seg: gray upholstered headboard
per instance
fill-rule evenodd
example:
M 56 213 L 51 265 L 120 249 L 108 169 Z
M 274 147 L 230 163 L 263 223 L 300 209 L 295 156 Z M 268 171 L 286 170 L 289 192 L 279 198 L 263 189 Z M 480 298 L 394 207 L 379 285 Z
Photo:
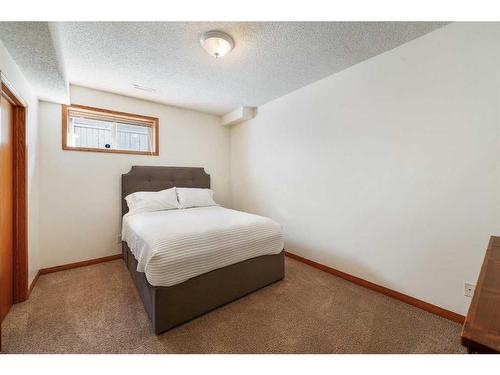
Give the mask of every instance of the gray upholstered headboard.
M 184 167 L 148 166 L 132 166 L 131 170 L 126 174 L 122 174 L 122 182 L 121 186 L 122 190 L 121 196 L 122 206 L 122 216 L 128 212 L 128 207 L 124 198 L 130 194 L 139 191 L 158 191 L 174 187 L 203 188 L 210 188 L 210 176 L 204 170 L 204 168 Z

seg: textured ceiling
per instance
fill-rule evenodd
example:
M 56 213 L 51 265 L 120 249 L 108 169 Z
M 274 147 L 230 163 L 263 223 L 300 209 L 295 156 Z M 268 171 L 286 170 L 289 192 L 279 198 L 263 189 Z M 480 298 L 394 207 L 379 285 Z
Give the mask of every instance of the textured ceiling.
M 59 102 L 67 100 L 68 92 L 67 84 L 64 78 L 62 62 L 59 57 L 59 51 L 56 51 L 57 45 L 53 39 L 49 29 L 49 25 L 45 22 L 0 22 L 0 39 L 8 50 L 12 57 L 21 69 L 40 99 Z
M 202 22 L 162 22 L 158 23 L 126 22 L 57 22 L 49 25 L 42 23 L 14 23 L 22 26 L 0 26 L 0 37 L 20 66 L 37 87 L 57 91 L 61 83 L 66 82 L 216 114 L 223 114 L 239 106 L 257 106 L 437 29 L 445 24 L 432 22 Z M 230 54 L 216 61 L 199 46 L 199 34 L 212 29 L 224 30 L 234 38 L 236 46 Z M 4 37 L 5 27 L 24 35 Z M 154 92 L 144 92 L 133 88 L 134 84 L 152 88 Z M 29 48 L 26 52 L 19 46 L 20 37 Z M 53 35 L 46 35 L 49 29 Z M 50 38 L 54 44 L 49 46 Z

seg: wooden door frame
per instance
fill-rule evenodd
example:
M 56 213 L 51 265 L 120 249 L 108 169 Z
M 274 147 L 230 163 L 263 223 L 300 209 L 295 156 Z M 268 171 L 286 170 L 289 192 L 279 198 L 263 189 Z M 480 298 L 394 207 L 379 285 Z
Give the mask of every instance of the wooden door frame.
M 13 303 L 21 302 L 26 300 L 28 296 L 28 217 L 27 194 L 27 153 L 26 122 L 27 108 L 20 97 L 15 94 L 15 90 L 8 82 L 3 75 L 0 75 L 0 86 L 1 96 L 11 103 L 14 111 L 13 124 L 13 189 L 14 196 L 13 209 L 13 222 L 14 226 L 13 241 Z

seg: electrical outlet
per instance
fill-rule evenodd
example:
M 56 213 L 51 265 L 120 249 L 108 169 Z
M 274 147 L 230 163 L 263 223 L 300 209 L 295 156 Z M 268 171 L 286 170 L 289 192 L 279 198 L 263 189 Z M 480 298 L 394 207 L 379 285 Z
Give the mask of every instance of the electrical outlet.
M 473 295 L 475 290 L 475 284 L 469 282 L 465 282 L 464 285 L 464 295 L 468 297 L 472 298 Z

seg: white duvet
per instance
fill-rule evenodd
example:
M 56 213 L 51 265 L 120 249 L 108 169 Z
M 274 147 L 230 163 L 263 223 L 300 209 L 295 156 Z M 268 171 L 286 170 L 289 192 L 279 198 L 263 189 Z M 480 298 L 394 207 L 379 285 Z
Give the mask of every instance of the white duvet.
M 149 283 L 154 286 L 172 286 L 207 272 L 259 256 L 280 253 L 285 245 L 280 225 L 271 219 L 218 206 L 204 207 L 140 213 L 132 215 L 126 214 L 123 219 L 122 238 L 128 245 L 138 262 L 137 271 L 144 272 Z

